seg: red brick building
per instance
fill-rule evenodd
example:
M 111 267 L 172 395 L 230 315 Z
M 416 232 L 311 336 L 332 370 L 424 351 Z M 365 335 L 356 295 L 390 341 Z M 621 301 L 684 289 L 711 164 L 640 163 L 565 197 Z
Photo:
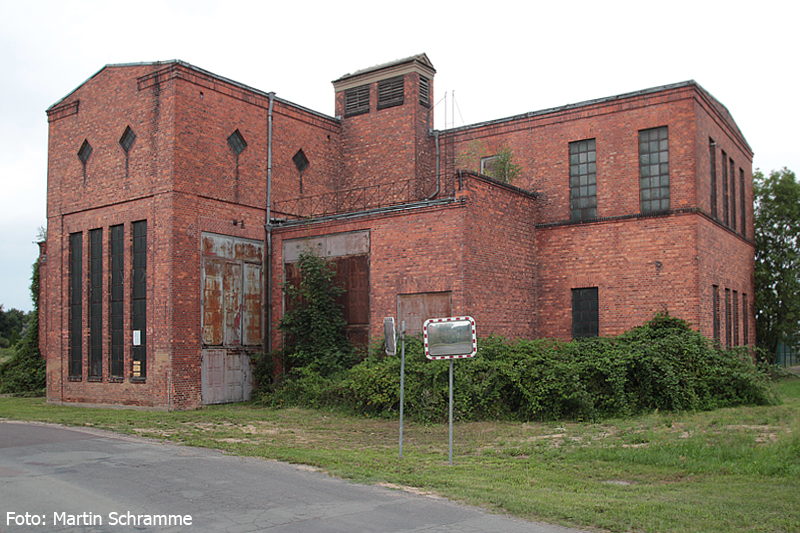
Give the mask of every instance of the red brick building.
M 249 354 L 280 347 L 281 337 L 276 325 L 284 307 L 281 283 L 297 276 L 296 261 L 302 250 L 313 248 L 335 262 L 351 339 L 362 343 L 381 334 L 383 317 L 392 316 L 416 333 L 426 318 L 467 314 L 475 317 L 480 335 L 561 338 L 618 334 L 666 310 L 726 345 L 750 344 L 754 338 L 753 271 L 752 151 L 725 107 L 692 81 L 441 131 L 433 130 L 434 67 L 424 54 L 348 74 L 333 82 L 337 116 L 330 117 L 178 61 L 107 66 L 49 109 L 48 234 L 42 272 L 42 351 L 46 354 L 49 402 L 137 405 L 174 410 L 248 398 L 251 386 Z M 510 185 L 501 181 L 509 169 L 518 169 Z

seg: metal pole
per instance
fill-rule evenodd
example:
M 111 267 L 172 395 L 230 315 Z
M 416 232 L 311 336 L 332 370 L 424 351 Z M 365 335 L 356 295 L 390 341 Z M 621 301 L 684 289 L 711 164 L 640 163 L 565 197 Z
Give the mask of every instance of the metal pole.
M 403 455 L 403 427 L 404 405 L 404 373 L 405 351 L 405 320 L 401 324 L 401 366 L 400 389 L 400 417 L 399 440 L 399 458 L 402 459 Z
M 453 466 L 453 359 L 450 359 L 449 372 L 449 464 Z

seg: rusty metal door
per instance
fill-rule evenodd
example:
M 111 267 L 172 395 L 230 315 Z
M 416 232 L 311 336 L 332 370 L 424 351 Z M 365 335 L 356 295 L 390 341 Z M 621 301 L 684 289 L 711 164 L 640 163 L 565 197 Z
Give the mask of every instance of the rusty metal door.
M 261 346 L 263 329 L 262 295 L 263 269 L 260 260 L 263 245 L 231 237 L 203 233 L 202 246 L 202 340 L 204 347 L 218 346 L 235 347 L 251 346 Z
M 242 280 L 242 264 L 226 262 L 224 266 L 223 291 L 224 323 L 224 344 L 228 346 L 236 346 L 241 345 L 241 328 Z
M 202 303 L 203 307 L 202 318 L 202 341 L 204 345 L 221 345 L 223 341 L 222 329 L 217 326 L 222 323 L 223 309 L 222 303 L 223 285 L 222 279 L 223 275 L 222 263 L 218 261 L 213 261 L 205 260 L 203 267 L 203 278 Z

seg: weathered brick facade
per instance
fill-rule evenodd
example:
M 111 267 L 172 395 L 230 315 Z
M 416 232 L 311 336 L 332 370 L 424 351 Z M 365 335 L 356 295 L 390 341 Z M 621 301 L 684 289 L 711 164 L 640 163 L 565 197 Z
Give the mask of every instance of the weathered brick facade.
M 43 251 L 41 344 L 47 360 L 49 402 L 132 405 L 179 410 L 248 396 L 249 368 L 239 367 L 249 354 L 280 346 L 281 286 L 292 258 L 285 253 L 305 242 L 324 243 L 331 257 L 358 257 L 349 278 L 367 337 L 381 335 L 383 316 L 406 317 L 413 331 L 426 311 L 474 316 L 479 335 L 572 338 L 576 289 L 596 289 L 596 309 L 589 319 L 600 335 L 616 335 L 666 310 L 724 344 L 751 344 L 754 339 L 753 291 L 752 152 L 726 109 L 694 81 L 437 132 L 433 130 L 433 67 L 425 54 L 352 73 L 334 81 L 335 119 L 180 62 L 109 65 L 49 109 L 48 239 Z M 496 155 L 508 147 L 522 173 L 510 186 L 480 173 L 482 160 Z

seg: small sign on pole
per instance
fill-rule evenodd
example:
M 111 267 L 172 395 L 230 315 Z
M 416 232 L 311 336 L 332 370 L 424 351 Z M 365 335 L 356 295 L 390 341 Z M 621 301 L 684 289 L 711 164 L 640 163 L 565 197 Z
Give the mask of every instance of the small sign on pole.
M 403 321 L 401 327 L 401 365 L 400 388 L 400 403 L 399 448 L 399 458 L 403 458 L 403 426 L 404 404 L 404 377 L 405 355 L 405 321 Z M 396 345 L 397 347 L 395 322 L 393 317 L 386 317 L 384 320 L 384 335 L 385 351 L 387 355 L 396 355 Z
M 423 326 L 423 333 L 425 353 L 426 357 L 433 360 L 449 360 L 449 464 L 453 465 L 453 360 L 456 359 L 473 357 L 477 352 L 477 342 L 475 322 L 473 318 L 468 316 L 431 319 L 426 320 Z
M 384 335 L 385 353 L 388 355 L 396 355 L 396 344 L 397 346 L 396 337 L 395 322 L 393 317 L 384 317 Z

